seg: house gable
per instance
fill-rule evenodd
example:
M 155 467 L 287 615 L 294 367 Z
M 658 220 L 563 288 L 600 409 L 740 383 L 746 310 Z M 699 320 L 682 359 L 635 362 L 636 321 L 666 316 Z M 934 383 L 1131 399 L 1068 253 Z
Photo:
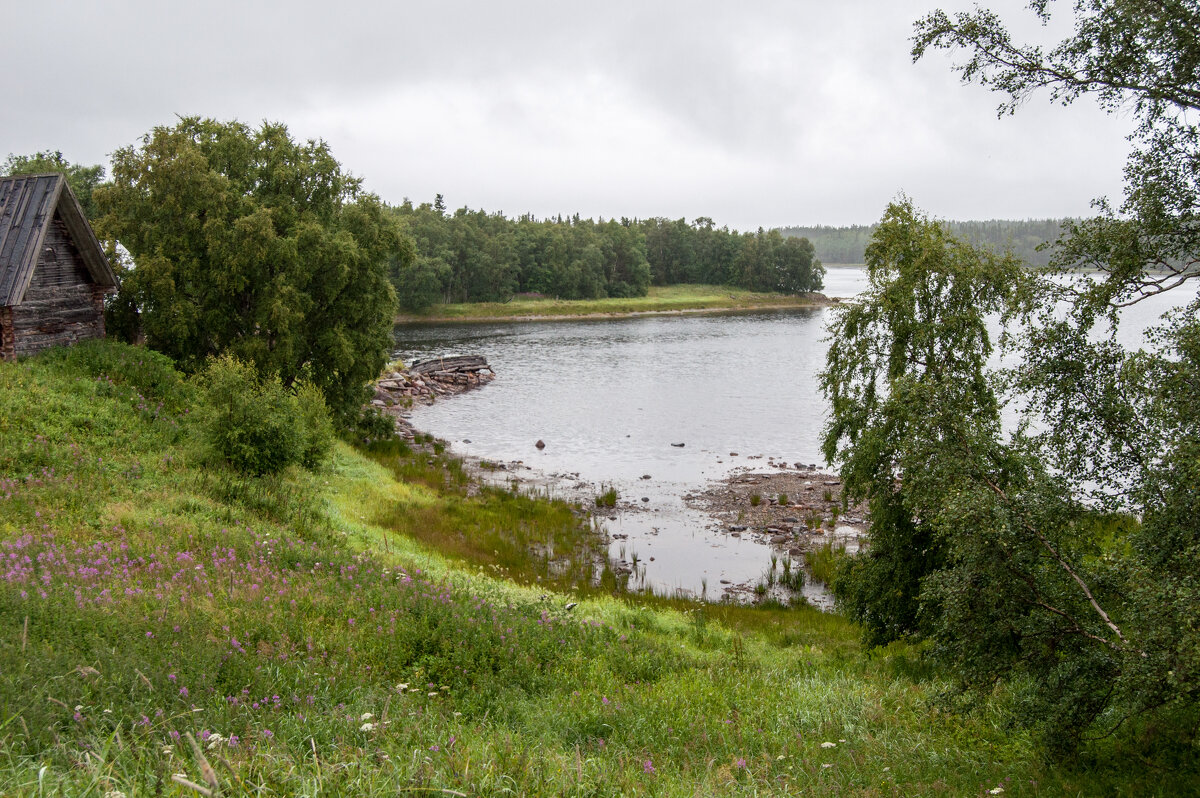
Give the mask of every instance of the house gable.
M 116 288 L 116 278 L 78 202 L 63 176 L 58 173 L 0 178 L 0 306 L 18 306 L 25 300 L 27 291 L 46 250 L 47 235 L 54 239 L 51 244 L 57 254 L 63 247 L 61 232 L 65 234 L 92 282 L 103 288 Z
M 0 178 L 0 358 L 11 359 L 52 346 L 67 345 L 86 338 L 105 336 L 103 313 L 104 296 L 116 288 L 116 278 L 72 191 L 60 174 Z

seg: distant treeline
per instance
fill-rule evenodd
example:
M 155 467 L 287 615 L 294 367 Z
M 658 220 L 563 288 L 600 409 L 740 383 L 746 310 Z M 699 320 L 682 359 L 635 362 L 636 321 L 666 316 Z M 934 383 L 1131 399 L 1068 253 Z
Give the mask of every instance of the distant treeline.
M 1062 220 L 1050 219 L 1033 220 L 948 221 L 943 223 L 955 236 L 977 246 L 984 245 L 998 250 L 1009 249 L 1018 257 L 1030 265 L 1047 266 L 1050 254 L 1048 250 L 1038 251 L 1038 246 L 1045 242 L 1053 242 L 1059 237 Z M 819 226 L 781 228 L 782 235 L 807 238 L 813 245 L 816 257 L 823 263 L 863 263 L 865 250 L 876 225 L 854 225 L 846 227 Z
M 415 205 L 408 201 L 393 209 L 414 241 L 415 251 L 393 263 L 392 275 L 402 307 L 416 312 L 439 302 L 506 301 L 518 293 L 538 293 L 565 299 L 642 296 L 650 286 L 684 283 L 722 284 L 762 291 L 797 293 L 821 289 L 823 270 L 815 258 L 812 245 L 802 237 L 785 237 L 777 230 L 744 233 L 716 227 L 710 218 L 692 221 L 663 219 L 594 221 L 576 216 L 539 219 L 527 214 L 511 220 L 502 214 L 462 208 L 450 213 L 439 194 L 435 202 Z

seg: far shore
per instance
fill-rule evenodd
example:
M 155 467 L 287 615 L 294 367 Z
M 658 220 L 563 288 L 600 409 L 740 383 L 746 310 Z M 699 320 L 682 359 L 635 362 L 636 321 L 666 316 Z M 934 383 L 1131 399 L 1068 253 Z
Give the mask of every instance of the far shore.
M 470 303 L 436 306 L 425 314 L 397 314 L 395 323 L 534 321 L 555 321 L 585 319 L 612 319 L 654 315 L 673 315 L 825 307 L 839 302 L 820 293 L 807 293 L 794 295 L 758 293 L 718 286 L 681 286 L 653 287 L 645 297 L 592 300 L 561 300 L 545 297 L 519 297 L 508 303 Z

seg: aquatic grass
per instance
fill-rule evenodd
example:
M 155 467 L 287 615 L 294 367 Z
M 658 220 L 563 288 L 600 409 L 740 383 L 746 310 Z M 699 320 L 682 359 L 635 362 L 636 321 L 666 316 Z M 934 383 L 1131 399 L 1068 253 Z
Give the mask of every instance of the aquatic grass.
M 618 492 L 615 487 L 610 486 L 595 497 L 595 503 L 596 507 L 609 508 L 615 507 L 618 499 Z
M 809 572 L 815 580 L 827 584 L 832 584 L 840 562 L 846 556 L 844 544 L 837 544 L 833 541 L 827 541 L 820 546 L 805 550 L 804 555 L 805 564 Z

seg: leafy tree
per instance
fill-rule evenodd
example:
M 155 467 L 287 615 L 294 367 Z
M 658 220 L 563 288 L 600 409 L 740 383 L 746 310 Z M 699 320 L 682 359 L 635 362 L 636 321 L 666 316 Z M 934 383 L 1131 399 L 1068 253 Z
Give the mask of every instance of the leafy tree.
M 1058 280 L 1015 270 L 1009 262 L 938 235 L 903 203 L 888 210 L 867 251 L 872 287 L 861 304 L 839 310 L 823 383 L 834 409 L 825 442 L 826 455 L 840 461 L 849 497 L 871 501 L 874 549 L 845 574 L 839 590 L 874 644 L 905 635 L 926 636 L 967 688 L 984 693 L 1007 681 L 1027 722 L 1041 727 L 1051 748 L 1069 750 L 1085 739 L 1130 727 L 1159 756 L 1192 756 L 1200 718 L 1200 464 L 1200 299 L 1182 307 L 1156 329 L 1144 349 L 1130 353 L 1115 341 L 1120 308 L 1200 276 L 1197 213 L 1200 135 L 1193 120 L 1200 93 L 1200 10 L 1192 3 L 1077 0 L 1074 35 L 1049 51 L 1014 43 L 996 15 L 984 9 L 952 16 L 937 11 L 916 24 L 915 58 L 936 47 L 967 53 L 961 74 L 1009 95 L 1000 112 L 1010 112 L 1038 88 L 1065 102 L 1092 95 L 1108 110 L 1131 112 L 1140 122 L 1126 171 L 1126 197 L 1118 210 L 1101 201 L 1097 218 L 1070 224 L 1054 251 Z M 1016 364 L 1004 372 L 989 372 L 986 313 L 1006 314 Z M 1006 402 L 1022 420 L 1014 431 L 1001 430 L 997 407 Z M 1049 4 L 1035 0 L 1031 8 L 1045 18 Z M 1094 275 L 1073 273 L 1081 266 L 1100 270 Z
M 92 197 L 93 190 L 104 180 L 105 170 L 101 165 L 85 166 L 69 163 L 60 151 L 45 150 L 29 156 L 9 155 L 0 170 L 0 175 L 10 176 L 58 172 L 65 175 L 68 183 L 89 220 L 94 220 L 97 216 L 97 209 Z
M 849 614 L 863 625 L 867 642 L 877 646 L 907 634 L 929 632 L 932 614 L 921 605 L 922 579 L 946 566 L 946 543 L 939 531 L 936 497 L 960 476 L 969 459 L 991 452 L 990 444 L 978 452 L 965 448 L 995 438 L 1000 427 L 999 404 L 983 369 L 993 347 L 984 316 L 1005 310 L 1021 276 L 1016 260 L 977 250 L 949 235 L 944 226 L 919 214 L 907 199 L 889 206 L 865 254 L 869 288 L 858 301 L 840 307 L 829 328 L 831 344 L 821 382 L 833 409 L 822 447 L 827 461 L 841 463 L 845 497 L 852 502 L 869 502 L 871 547 L 840 576 L 835 587 Z
M 1038 90 L 1048 90 L 1051 99 L 1066 104 L 1085 96 L 1094 98 L 1106 112 L 1130 114 L 1139 124 L 1130 138 L 1135 145 L 1126 166 L 1126 194 L 1119 212 L 1102 199 L 1098 218 L 1069 224 L 1054 264 L 1060 266 L 1093 266 L 1107 276 L 1089 290 L 1093 312 L 1112 302 L 1119 305 L 1200 276 L 1200 224 L 1200 131 L 1195 118 L 1200 106 L 1200 36 L 1200 6 L 1193 2 L 1161 2 L 1157 0 L 1075 0 L 1074 34 L 1049 50 L 1015 42 L 998 16 L 985 8 L 951 16 L 937 10 L 916 23 L 913 60 L 923 58 L 931 48 L 968 53 L 967 59 L 954 67 L 966 82 L 976 82 L 1007 95 L 997 111 L 1009 115 Z M 1050 0 L 1033 0 L 1029 6 L 1044 22 L 1050 18 Z
M 395 295 L 387 277 L 388 266 L 412 256 L 402 231 L 377 198 L 361 191 L 360 180 L 344 173 L 324 142 L 295 142 L 284 125 L 264 123 L 259 129 L 189 116 L 173 127 L 156 127 L 138 145 L 120 149 L 113 156 L 113 182 L 95 190 L 96 200 L 103 213 L 97 227 L 127 248 L 136 266 L 124 273 L 117 304 L 137 314 L 148 345 L 175 358 L 185 370 L 196 371 L 213 355 L 229 353 L 292 386 L 304 378 L 320 388 L 333 412 L 344 422 L 354 416 L 365 397 L 365 383 L 379 374 L 388 354 Z

